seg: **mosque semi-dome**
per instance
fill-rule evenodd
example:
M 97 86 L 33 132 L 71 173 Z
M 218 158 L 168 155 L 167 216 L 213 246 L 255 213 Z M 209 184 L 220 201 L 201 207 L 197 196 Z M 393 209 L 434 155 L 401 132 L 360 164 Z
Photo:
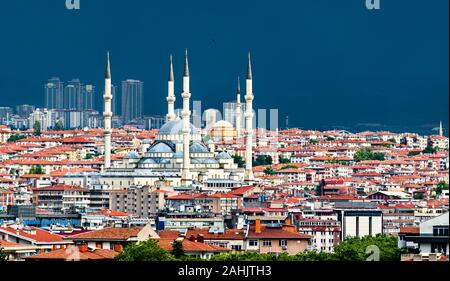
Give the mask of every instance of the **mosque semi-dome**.
M 149 148 L 148 152 L 153 153 L 172 153 L 174 152 L 173 148 L 166 143 L 164 142 L 159 142 L 153 145 L 153 146 Z

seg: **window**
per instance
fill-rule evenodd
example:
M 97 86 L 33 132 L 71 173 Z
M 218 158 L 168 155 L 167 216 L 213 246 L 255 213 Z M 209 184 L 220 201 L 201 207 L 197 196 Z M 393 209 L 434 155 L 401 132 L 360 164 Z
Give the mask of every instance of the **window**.
M 263 240 L 263 245 L 264 247 L 268 247 L 272 246 L 272 241 L 270 240 Z
M 237 251 L 241 251 L 242 249 L 241 245 L 233 245 L 231 246 L 232 250 Z
M 258 240 L 249 240 L 249 246 L 258 246 Z
M 287 240 L 279 240 L 279 246 L 284 247 L 282 246 L 287 246 Z
M 449 227 L 447 226 L 434 226 L 433 229 L 433 236 L 448 236 L 449 234 Z

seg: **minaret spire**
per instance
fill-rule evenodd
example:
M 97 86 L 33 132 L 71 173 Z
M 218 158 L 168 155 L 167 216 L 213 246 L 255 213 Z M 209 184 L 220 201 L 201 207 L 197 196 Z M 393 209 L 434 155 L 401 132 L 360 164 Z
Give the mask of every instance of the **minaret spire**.
M 251 57 L 249 51 L 248 58 L 248 68 L 246 84 L 246 93 L 245 97 L 246 103 L 245 121 L 246 129 L 246 140 L 245 163 L 245 176 L 244 180 L 249 182 L 253 181 L 252 161 L 253 159 L 252 153 L 253 145 L 253 99 L 254 99 L 252 87 L 252 74 Z
M 105 77 L 107 79 L 111 79 L 111 75 L 110 62 L 110 54 L 108 49 L 107 54 L 106 70 Z
M 172 55 L 170 55 L 169 62 L 169 76 L 168 81 L 174 81 L 174 77 L 173 64 L 173 59 Z
M 184 77 L 189 77 L 189 68 L 188 55 L 188 51 L 186 48 L 185 53 L 185 60 L 184 73 Z
M 170 55 L 169 62 L 169 67 L 168 88 L 168 94 L 167 98 L 168 108 L 168 112 L 166 117 L 166 121 L 169 122 L 175 120 L 174 105 L 176 98 L 174 94 L 174 79 L 173 66 L 173 62 L 172 55 Z
M 442 136 L 444 135 L 443 130 L 443 126 L 442 121 L 440 121 L 439 130 L 439 135 Z
M 248 55 L 248 62 L 247 77 L 248 80 L 252 80 L 252 71 L 251 58 L 251 54 L 249 50 Z
M 190 132 L 191 134 L 190 125 L 190 118 L 191 114 L 190 109 L 190 99 L 191 95 L 190 91 L 189 78 L 188 55 L 187 49 L 186 48 L 185 59 L 185 64 L 183 82 L 183 94 L 182 92 L 183 104 L 182 117 L 183 127 L 182 131 L 183 135 L 183 156 L 182 179 L 182 184 L 186 185 L 190 184 L 191 180 L 190 175 Z
M 111 138 L 112 130 L 111 121 L 113 113 L 112 114 L 111 107 L 112 96 L 111 91 L 111 79 L 110 58 L 109 51 L 107 51 L 107 57 L 105 77 L 104 103 L 104 150 L 105 148 L 104 168 L 107 169 L 111 167 Z

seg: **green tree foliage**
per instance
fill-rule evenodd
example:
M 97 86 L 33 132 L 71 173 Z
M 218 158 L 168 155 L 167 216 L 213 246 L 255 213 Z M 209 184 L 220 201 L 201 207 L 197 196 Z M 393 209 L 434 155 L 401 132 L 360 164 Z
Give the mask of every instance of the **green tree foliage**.
M 263 155 L 259 155 L 253 163 L 253 166 L 257 166 L 272 165 L 272 158 L 271 156 Z
M 55 125 L 54 130 L 59 131 L 64 130 L 64 125 L 62 121 L 63 120 L 58 120 L 60 121 L 57 121 Z
M 35 121 L 34 126 L 33 124 L 34 134 L 36 136 L 40 136 L 41 134 L 41 123 L 39 121 Z
M 32 166 L 30 169 L 29 174 L 33 174 L 37 175 L 41 174 L 45 174 L 45 172 L 42 167 L 43 166 L 37 165 L 39 166 Z
M 94 156 L 93 155 L 88 153 L 89 154 L 85 154 L 87 155 L 83 158 L 86 160 L 89 160 L 94 158 Z
M 312 140 L 309 140 L 309 143 L 313 145 L 315 145 L 319 143 L 319 141 L 314 139 L 310 139 Z
M 424 198 L 424 194 L 420 192 L 416 192 L 415 194 L 414 192 L 413 198 L 417 200 L 423 200 Z
M 278 170 L 294 169 L 297 169 L 297 166 L 293 165 L 287 165 L 282 167 Z
M 347 238 L 337 246 L 336 245 L 334 253 L 336 256 L 336 260 L 343 261 L 366 261 L 367 259 L 372 253 L 365 253 L 369 246 L 376 246 L 379 250 L 380 257 L 380 261 L 400 261 L 402 254 L 406 253 L 405 249 L 398 248 L 398 241 L 396 236 L 378 235 L 374 237 L 370 236 L 366 236 L 361 238 L 355 237 Z
M 25 135 L 21 135 L 15 134 L 13 135 L 11 135 L 7 141 L 8 142 L 17 142 L 19 140 L 27 138 Z
M 410 151 L 408 154 L 409 157 L 415 156 L 420 154 L 422 152 L 416 151 Z
M 234 159 L 234 163 L 238 165 L 239 168 L 243 168 L 245 166 L 245 162 L 242 157 L 238 155 L 234 155 L 233 157 Z
M 423 150 L 424 155 L 425 154 L 432 154 L 436 153 L 437 149 L 429 145 Z
M 395 144 L 396 142 L 395 138 L 390 138 L 388 141 Z
M 156 240 L 151 239 L 149 240 L 126 246 L 122 252 L 116 256 L 116 260 L 121 261 L 173 261 L 177 259 L 167 251 L 161 248 Z
M 326 137 L 326 141 L 332 142 L 330 141 L 335 141 L 335 138 L 330 136 L 328 136 Z
M 2 262 L 7 261 L 8 257 L 5 251 L 4 252 L 4 248 L 0 247 L 0 262 Z
M 264 171 L 265 174 L 268 175 L 275 175 L 275 172 L 271 166 L 267 167 Z
M 355 153 L 354 160 L 354 161 L 359 162 L 367 160 L 378 160 L 382 161 L 385 160 L 385 156 L 383 153 L 379 152 L 374 152 L 372 149 L 368 148 L 364 148 L 359 150 Z
M 185 256 L 185 254 L 182 243 L 181 241 L 174 240 L 173 243 L 173 245 L 171 253 L 175 258 L 180 258 L 184 256 Z
M 442 194 L 442 191 L 445 190 L 449 190 L 449 184 L 447 182 L 443 181 L 439 182 L 436 188 L 436 194 L 438 195 Z
M 284 164 L 292 163 L 290 161 L 290 159 L 281 157 L 280 157 L 279 162 L 279 163 Z

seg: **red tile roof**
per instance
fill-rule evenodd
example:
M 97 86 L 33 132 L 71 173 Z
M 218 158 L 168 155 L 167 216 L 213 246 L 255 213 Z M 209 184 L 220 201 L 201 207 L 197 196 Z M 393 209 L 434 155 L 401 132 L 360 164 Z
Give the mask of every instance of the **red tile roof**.
M 243 240 L 245 235 L 245 234 L 244 230 L 238 229 L 228 229 L 224 230 L 224 233 L 210 233 L 208 229 L 188 229 L 186 233 L 186 238 L 188 238 L 192 236 L 196 237 L 199 235 L 203 235 L 204 239 L 207 240 Z
M 75 261 L 98 260 L 108 260 L 113 259 L 118 253 L 114 251 L 105 249 L 98 249 L 91 251 L 80 251 L 78 247 L 74 246 L 70 246 L 66 249 L 61 249 L 55 250 L 45 253 L 38 254 L 33 256 L 27 257 L 24 259 L 31 260 L 54 260 Z
M 132 228 L 107 228 L 99 230 L 92 231 L 72 236 L 70 239 L 77 240 L 127 240 L 133 237 L 137 237 L 138 233 L 144 228 L 140 227 L 134 227 Z
M 30 231 L 22 229 L 16 229 L 8 227 L 0 227 L 0 232 L 5 232 L 10 235 L 15 236 L 17 235 L 22 237 L 26 239 L 29 239 L 35 241 L 39 243 L 54 243 L 58 242 L 58 243 L 62 242 L 71 243 L 71 241 L 65 241 L 63 240 L 63 236 L 56 234 L 51 233 L 41 229 L 34 227 L 29 227 Z M 34 232 L 36 233 L 31 233 Z

